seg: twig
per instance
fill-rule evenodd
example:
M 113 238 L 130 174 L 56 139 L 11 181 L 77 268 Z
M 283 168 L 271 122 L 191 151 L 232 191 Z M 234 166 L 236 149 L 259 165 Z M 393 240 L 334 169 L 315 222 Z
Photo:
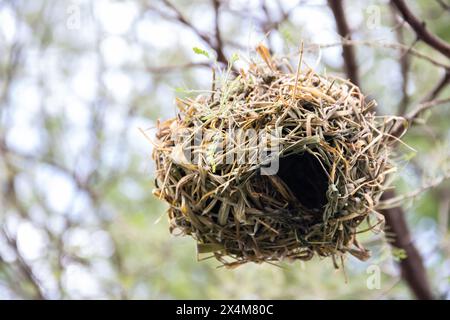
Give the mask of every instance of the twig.
M 426 191 L 434 188 L 438 186 L 450 178 L 450 171 L 442 176 L 440 176 L 425 184 L 419 188 L 411 192 L 390 198 L 388 200 L 382 201 L 378 204 L 377 209 L 386 209 L 399 206 L 403 202 L 409 199 L 413 199 L 422 194 Z
M 448 98 L 431 100 L 420 104 L 413 110 L 404 117 L 410 122 L 410 123 L 417 119 L 420 114 L 425 111 L 437 105 L 448 103 L 450 103 L 450 97 Z
M 183 15 L 179 9 L 168 0 L 162 0 L 164 4 L 172 10 L 175 14 L 175 20 L 184 25 L 190 29 L 207 44 L 211 48 L 216 51 L 217 57 L 217 61 L 227 65 L 228 61 L 224 53 L 221 39 L 220 38 L 220 33 L 217 40 L 217 32 L 215 41 L 208 35 L 204 33 L 199 30 Z M 217 16 L 216 19 L 217 21 Z
M 0 154 L 4 154 L 4 156 L 12 156 L 18 158 L 27 162 L 37 163 L 41 163 L 49 166 L 72 179 L 78 188 L 86 192 L 93 198 L 97 198 L 97 193 L 91 188 L 87 182 L 81 180 L 81 178 L 73 171 L 65 167 L 52 159 L 40 158 L 34 155 L 21 153 L 6 146 L 6 144 L 2 141 L 0 141 Z
M 17 259 L 17 264 L 22 273 L 33 287 L 36 294 L 36 298 L 40 300 L 46 300 L 45 296 L 39 281 L 32 270 L 31 266 L 27 262 L 22 255 L 17 245 L 16 239 L 9 234 L 5 228 L 0 229 L 0 230 L 9 245 L 14 251 L 16 255 Z
M 442 237 L 445 238 L 447 231 L 447 227 L 449 222 L 450 206 L 450 195 L 446 192 L 441 192 L 440 198 L 441 196 L 441 198 L 439 206 L 438 217 L 438 221 L 439 231 Z
M 422 101 L 426 102 L 427 101 L 434 100 L 450 82 L 450 70 L 446 69 L 448 70 L 445 70 L 445 73 L 441 80 L 438 83 L 433 89 Z
M 450 11 L 450 5 L 444 2 L 446 1 L 443 0 L 436 0 L 441 7 L 445 10 L 446 10 Z
M 172 10 L 175 14 L 175 20 L 176 20 L 190 29 L 196 34 L 204 41 L 209 44 L 213 47 L 212 43 L 212 39 L 206 34 L 197 29 L 193 24 L 189 22 L 177 7 L 172 4 L 169 0 L 162 0 L 163 3 Z
M 416 108 L 411 111 L 407 114 L 402 114 L 403 117 L 408 121 L 408 125 L 412 125 L 417 118 L 425 111 L 437 105 L 444 104 L 450 102 L 450 98 L 436 99 L 436 98 L 441 92 L 450 82 L 450 74 L 448 70 L 433 90 L 422 100 L 423 102 L 416 106 Z M 404 130 L 404 125 L 400 123 L 393 127 L 391 131 L 391 135 L 395 137 L 399 137 Z
M 400 63 L 402 78 L 402 98 L 399 104 L 397 114 L 401 115 L 405 114 L 408 104 L 409 104 L 410 98 L 407 91 L 409 80 L 410 54 L 408 54 L 409 50 L 408 51 L 400 53 Z M 404 44 L 403 22 L 399 21 L 398 17 L 393 6 L 390 6 L 394 23 L 396 25 L 395 29 L 396 37 L 398 42 Z M 409 47 L 412 48 L 416 41 Z
M 214 18 L 215 32 L 215 36 L 216 42 L 214 47 L 217 53 L 218 57 L 218 61 L 227 64 L 227 60 L 223 52 L 223 44 L 220 29 L 220 0 L 212 0 L 214 11 Z
M 433 65 L 437 67 L 441 67 L 447 70 L 450 70 L 450 65 L 439 61 L 428 56 L 428 55 L 408 46 L 402 44 L 376 40 L 354 40 L 342 39 L 341 42 L 336 43 L 322 44 L 312 44 L 306 47 L 306 49 L 313 47 L 327 48 L 341 46 L 355 46 L 359 45 L 371 47 L 380 47 L 392 49 L 399 50 L 403 53 L 406 53 L 417 57 L 429 62 Z
M 419 20 L 408 7 L 404 0 L 390 0 L 395 6 L 401 14 L 403 18 L 411 27 L 419 38 L 424 42 L 450 59 L 450 44 L 441 39 L 437 36 L 426 29 L 426 25 L 425 22 Z

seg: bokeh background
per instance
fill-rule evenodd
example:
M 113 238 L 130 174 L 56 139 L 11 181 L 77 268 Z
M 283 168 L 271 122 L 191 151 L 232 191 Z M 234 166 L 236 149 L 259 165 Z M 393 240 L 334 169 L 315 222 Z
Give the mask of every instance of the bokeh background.
M 402 280 L 397 263 L 401 255 L 392 250 L 384 234 L 364 234 L 361 241 L 372 250 L 372 257 L 367 263 L 348 258 L 345 271 L 335 271 L 330 260 L 315 259 L 309 263 L 250 264 L 229 271 L 213 259 L 198 262 L 194 240 L 170 235 L 165 214 L 166 206 L 152 195 L 154 168 L 151 159 L 152 146 L 140 129 L 151 137 L 158 118 L 164 119 L 175 115 L 174 97 L 189 95 L 188 89 L 210 88 L 212 75 L 211 66 L 220 64 L 219 45 L 223 55 L 255 58 L 254 48 L 262 42 L 275 53 L 296 59 L 300 40 L 304 41 L 306 62 L 318 71 L 344 75 L 341 41 L 332 13 L 326 1 L 301 0 L 199 1 L 175 0 L 97 1 L 77 0 L 0 0 L 0 298 L 5 299 L 175 299 L 180 298 L 211 299 L 410 299 L 413 295 Z M 379 113 L 402 114 L 412 109 L 436 88 L 448 68 L 449 60 L 419 40 L 387 1 L 366 1 L 346 0 L 345 11 L 352 32 L 362 90 L 379 102 Z M 433 291 L 439 298 L 450 299 L 450 249 L 449 232 L 450 186 L 446 179 L 450 169 L 450 103 L 444 103 L 424 112 L 403 140 L 416 151 L 401 147 L 395 158 L 400 168 L 394 178 L 398 195 L 406 197 L 402 202 L 415 244 L 422 256 Z M 450 41 L 450 7 L 447 0 L 407 1 L 414 13 L 427 22 L 427 27 L 444 40 Z M 373 288 L 367 284 L 374 266 L 381 271 L 380 288 Z M 195 54 L 192 47 L 203 48 L 211 57 Z M 443 88 L 438 95 L 443 98 L 450 96 L 450 88 Z M 240 59 L 236 66 L 245 68 L 245 59 Z M 221 34 L 217 44 L 217 28 Z

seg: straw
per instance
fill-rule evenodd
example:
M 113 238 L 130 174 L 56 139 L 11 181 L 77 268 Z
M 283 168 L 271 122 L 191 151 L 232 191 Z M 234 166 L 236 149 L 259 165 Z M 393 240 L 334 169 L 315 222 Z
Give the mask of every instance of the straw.
M 358 87 L 343 78 L 318 76 L 311 68 L 301 71 L 301 58 L 295 74 L 289 72 L 293 68 L 271 57 L 267 48 L 260 46 L 257 51 L 262 55 L 262 62 L 253 62 L 247 70 L 233 78 L 229 77 L 213 88 L 214 92 L 178 100 L 179 113 L 176 118 L 159 123 L 156 144 L 153 156 L 156 163 L 156 194 L 170 204 L 168 215 L 171 229 L 191 236 L 196 240 L 199 254 L 211 254 L 226 266 L 234 266 L 249 262 L 271 262 L 285 259 L 308 260 L 315 256 L 331 257 L 337 262 L 348 253 L 364 261 L 370 253 L 357 242 L 358 226 L 366 219 L 370 225 L 379 225 L 382 217 L 373 211 L 386 187 L 385 175 L 393 169 L 389 159 L 391 142 L 387 133 L 392 123 L 392 117 L 375 117 L 373 110 L 376 102 L 367 100 Z M 249 129 L 275 137 L 267 148 L 272 151 L 264 161 L 257 161 L 260 148 L 255 142 L 258 138 L 244 134 Z M 272 160 L 279 156 L 279 171 L 273 175 L 262 175 Z M 375 217 L 376 222 L 369 221 L 369 216 Z

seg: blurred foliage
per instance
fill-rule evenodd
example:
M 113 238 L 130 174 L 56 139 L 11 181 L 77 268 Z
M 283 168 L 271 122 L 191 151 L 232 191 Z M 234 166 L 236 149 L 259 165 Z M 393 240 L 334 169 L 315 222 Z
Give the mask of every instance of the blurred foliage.
M 161 0 L 111 1 L 2 0 L 0 7 L 0 298 L 121 298 L 306 299 L 365 299 L 410 298 L 410 293 L 402 282 L 390 248 L 382 234 L 362 234 L 363 242 L 372 250 L 373 258 L 363 263 L 349 258 L 345 271 L 335 271 L 330 260 L 316 260 L 306 263 L 283 263 L 279 266 L 249 264 L 233 270 L 222 268 L 213 260 L 198 262 L 193 239 L 169 235 L 164 204 L 153 196 L 151 144 L 139 130 L 143 130 L 151 137 L 157 118 L 166 118 L 175 115 L 174 97 L 178 94 L 174 88 L 209 88 L 212 76 L 204 50 L 212 56 L 214 51 L 196 32 L 214 40 L 214 11 L 210 1 L 173 1 L 175 5 L 194 27 L 194 31 L 176 19 L 176 13 Z M 333 19 L 325 1 L 231 1 L 222 2 L 219 22 L 225 55 L 253 56 L 253 48 L 262 40 L 278 54 L 289 54 L 295 60 L 296 45 L 303 39 L 306 44 L 339 42 Z M 423 256 L 435 293 L 450 299 L 449 183 L 445 181 L 440 185 L 404 202 L 415 243 Z M 401 195 L 418 189 L 430 179 L 450 170 L 450 105 L 439 105 L 426 115 L 426 122 L 413 127 L 405 137 L 405 142 L 417 151 L 400 148 L 398 156 L 399 170 L 394 181 Z M 364 91 L 378 100 L 380 113 L 396 114 L 402 97 L 399 50 L 376 45 L 356 47 Z M 403 42 L 441 62 L 449 62 L 415 38 L 406 25 L 395 23 L 388 1 L 363 1 L 347 0 L 346 5 L 349 20 L 356 40 L 397 42 L 395 28 L 403 28 Z M 422 59 L 411 56 L 407 90 L 410 109 L 418 104 L 440 79 L 444 71 Z M 412 1 L 411 6 L 433 32 L 450 42 L 449 11 L 442 8 L 437 1 Z M 305 62 L 321 71 L 342 73 L 342 60 L 339 45 L 306 53 Z M 381 268 L 381 289 L 371 290 L 366 286 L 372 264 Z M 368 25 L 369 8 L 379 10 L 380 24 Z M 450 95 L 448 87 L 440 93 L 443 98 Z

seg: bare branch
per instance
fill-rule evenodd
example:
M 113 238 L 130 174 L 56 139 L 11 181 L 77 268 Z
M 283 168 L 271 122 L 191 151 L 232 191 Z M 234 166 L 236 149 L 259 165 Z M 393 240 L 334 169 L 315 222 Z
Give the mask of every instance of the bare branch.
M 226 63 L 227 59 L 225 57 L 223 53 L 223 45 L 220 28 L 220 20 L 219 22 L 220 16 L 220 1 L 218 0 L 212 0 L 214 11 L 214 17 L 215 33 L 216 43 L 215 47 L 218 54 L 218 61 L 220 61 L 224 63 Z
M 447 69 L 443 77 L 435 87 L 422 101 L 416 108 L 411 111 L 407 114 L 406 113 L 400 114 L 407 120 L 409 125 L 412 125 L 417 118 L 425 111 L 437 105 L 444 104 L 450 102 L 450 98 L 438 99 L 436 98 L 442 91 L 450 82 L 450 73 Z M 398 137 L 400 136 L 404 129 L 404 127 L 401 123 L 392 128 L 391 135 Z
M 343 7 L 343 0 L 328 0 L 328 4 L 334 16 L 336 23 L 338 34 L 343 38 L 347 40 L 351 40 L 351 33 L 345 15 Z M 358 69 L 355 56 L 354 47 L 350 46 L 343 46 L 343 57 L 345 65 L 347 76 L 355 85 L 359 86 L 359 82 Z
M 39 281 L 33 272 L 31 267 L 22 255 L 17 245 L 16 239 L 7 232 L 5 228 L 1 228 L 0 231 L 3 235 L 9 245 L 14 251 L 16 255 L 17 259 L 17 264 L 21 272 L 32 286 L 35 292 L 37 299 L 42 300 L 46 299 L 43 291 Z
M 175 14 L 175 18 L 176 20 L 190 29 L 195 33 L 204 41 L 212 46 L 212 39 L 206 34 L 197 29 L 193 24 L 189 22 L 177 7 L 172 4 L 169 0 L 162 0 L 164 4 L 172 10 Z
M 399 56 L 400 62 L 401 75 L 402 85 L 402 97 L 399 104 L 397 114 L 402 115 L 406 112 L 407 107 L 410 101 L 410 98 L 407 91 L 409 80 L 410 54 L 408 54 L 409 50 L 405 52 L 400 52 Z M 392 14 L 393 21 L 395 26 L 395 30 L 397 41 L 402 44 L 404 43 L 404 34 L 403 30 L 404 22 L 400 20 L 395 12 L 395 8 L 392 6 L 390 6 Z M 412 48 L 416 41 L 409 47 Z
M 425 102 L 420 104 L 413 110 L 404 117 L 411 123 L 416 119 L 417 119 L 420 114 L 425 111 L 437 105 L 448 103 L 450 103 L 450 98 L 446 98 L 444 99 L 437 99 Z
M 383 41 L 373 40 L 354 40 L 342 39 L 340 43 L 318 44 L 313 44 L 306 47 L 314 47 L 327 48 L 339 46 L 355 46 L 360 45 L 370 47 L 378 47 L 398 50 L 402 53 L 409 54 L 415 56 L 428 62 L 437 67 L 441 67 L 447 70 L 450 70 L 450 65 L 444 63 L 432 58 L 426 54 L 422 52 L 408 46 L 402 44 Z
M 406 4 L 404 0 L 391 0 L 392 2 L 401 14 L 404 20 L 409 24 L 416 34 L 418 38 L 425 42 L 427 44 L 447 57 L 450 58 L 450 44 L 441 39 L 426 29 L 426 25 L 424 21 L 420 21 L 413 13 Z
M 429 94 L 423 99 L 424 102 L 434 100 L 445 88 L 450 82 L 450 70 L 448 69 L 444 71 L 446 72 L 442 78 Z
M 220 32 L 218 35 L 216 29 L 216 37 L 215 41 L 208 35 L 204 33 L 199 30 L 183 15 L 179 9 L 168 0 L 162 0 L 166 6 L 170 8 L 175 14 L 175 20 L 184 25 L 190 29 L 207 44 L 211 48 L 216 51 L 217 57 L 217 61 L 227 65 L 228 61 L 224 53 L 223 48 L 222 42 L 220 36 Z M 216 25 L 218 22 L 218 13 L 217 11 L 216 20 Z M 215 4 L 217 1 L 217 6 L 219 5 L 218 1 L 214 0 Z
M 8 147 L 4 142 L 0 140 L 0 154 L 4 154 L 6 156 L 12 156 L 28 162 L 35 163 L 39 163 L 44 164 L 49 166 L 72 179 L 76 185 L 79 189 L 85 191 L 92 198 L 97 198 L 97 193 L 91 188 L 87 182 L 81 180 L 79 176 L 73 171 L 65 167 L 52 159 L 40 158 L 36 156 L 29 154 L 25 154 L 12 149 Z
M 450 4 L 445 3 L 445 1 L 443 0 L 436 0 L 441 7 L 445 10 L 450 11 Z
M 405 214 L 401 207 L 385 209 L 381 211 L 386 220 L 386 227 L 392 231 L 395 237 L 394 246 L 405 250 L 408 256 L 406 259 L 402 260 L 400 264 L 402 271 L 402 276 L 405 281 L 418 299 L 434 299 L 430 287 L 428 283 L 427 276 L 422 260 L 416 248 L 410 239 L 410 234 L 406 223 Z M 328 4 L 333 12 L 339 34 L 347 41 L 351 41 L 350 34 L 350 30 L 346 21 L 345 14 L 343 9 L 342 0 L 328 0 Z M 343 44 L 343 56 L 347 74 L 351 81 L 359 86 L 358 71 L 355 55 L 353 50 L 353 46 L 347 46 Z M 390 199 L 396 196 L 394 191 L 383 192 L 382 199 Z
M 406 254 L 406 258 L 400 261 L 400 266 L 403 278 L 408 284 L 411 290 L 418 299 L 423 300 L 430 300 L 434 299 L 427 277 L 427 274 L 421 257 L 413 242 L 404 216 L 404 210 L 400 207 L 396 207 L 383 210 L 380 210 L 386 219 L 387 231 L 390 231 L 394 235 L 392 245 L 397 248 L 403 249 Z M 382 196 L 382 200 L 387 200 L 395 197 L 394 191 L 385 191 Z

